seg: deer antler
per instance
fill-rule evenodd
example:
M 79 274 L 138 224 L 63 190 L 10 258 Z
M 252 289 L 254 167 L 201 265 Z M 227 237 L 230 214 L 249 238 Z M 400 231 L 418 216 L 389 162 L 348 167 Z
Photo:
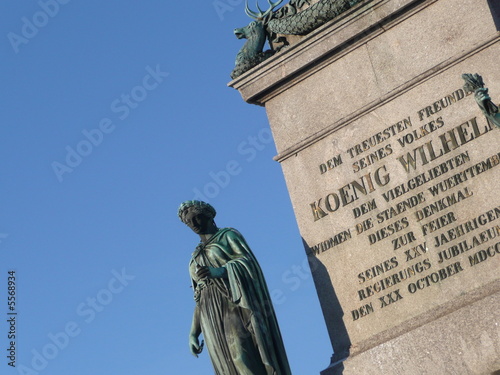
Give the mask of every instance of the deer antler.
M 248 0 L 246 0 L 246 2 L 245 13 L 251 18 L 255 20 L 261 20 L 268 16 L 273 10 L 275 7 L 282 3 L 283 0 L 279 0 L 274 3 L 270 0 L 268 0 L 268 2 L 270 6 L 268 10 L 264 12 L 262 10 L 259 6 L 258 1 L 256 3 L 257 8 L 259 12 L 259 13 L 253 11 L 249 9 L 248 2 Z

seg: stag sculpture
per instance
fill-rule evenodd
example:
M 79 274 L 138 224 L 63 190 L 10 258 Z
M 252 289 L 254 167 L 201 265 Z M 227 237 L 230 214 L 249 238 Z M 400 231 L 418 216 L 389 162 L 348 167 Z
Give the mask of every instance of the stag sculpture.
M 249 9 L 247 0 L 245 12 L 254 21 L 245 27 L 233 30 L 238 39 L 247 38 L 246 42 L 237 55 L 235 68 L 231 74 L 233 79 L 260 63 L 281 49 L 289 45 L 285 35 L 305 35 L 339 15 L 364 0 L 319 0 L 315 2 L 311 0 L 290 0 L 287 5 L 274 12 L 274 8 L 281 4 L 282 0 L 276 2 L 268 1 L 270 7 L 267 11 L 263 12 L 257 3 L 258 12 L 254 12 Z M 271 50 L 263 51 L 266 40 L 270 43 Z
M 274 3 L 270 0 L 268 0 L 269 6 L 268 10 L 262 11 L 257 3 L 258 13 L 250 10 L 247 0 L 245 9 L 245 13 L 255 21 L 242 28 L 235 29 L 234 33 L 238 39 L 247 39 L 247 40 L 236 56 L 235 68 L 231 74 L 233 79 L 255 66 L 272 55 L 275 51 L 271 50 L 263 51 L 264 46 L 269 37 L 266 27 L 272 16 L 274 8 L 280 4 L 284 0 L 279 0 Z

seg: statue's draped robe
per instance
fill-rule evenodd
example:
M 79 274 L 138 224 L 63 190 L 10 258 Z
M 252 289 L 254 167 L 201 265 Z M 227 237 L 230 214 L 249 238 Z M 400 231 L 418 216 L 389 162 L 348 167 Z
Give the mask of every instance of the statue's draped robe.
M 258 262 L 239 231 L 229 228 L 221 229 L 204 245 L 199 245 L 193 254 L 189 265 L 197 306 L 199 310 L 201 328 L 216 375 L 290 375 L 291 373 L 275 314 L 266 284 Z M 227 278 L 208 279 L 207 281 L 197 280 L 196 271 L 197 266 L 225 267 L 227 271 Z

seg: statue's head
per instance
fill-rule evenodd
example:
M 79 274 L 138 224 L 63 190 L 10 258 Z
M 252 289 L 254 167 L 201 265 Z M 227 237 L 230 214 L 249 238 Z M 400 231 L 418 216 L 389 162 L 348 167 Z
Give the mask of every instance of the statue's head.
M 210 229 L 216 228 L 214 220 L 217 211 L 209 204 L 205 202 L 194 200 L 188 200 L 181 204 L 178 210 L 178 215 L 181 221 L 191 228 L 196 234 L 206 234 Z
M 265 33 L 263 26 L 263 23 L 260 21 L 252 21 L 251 23 L 244 27 L 240 28 L 236 28 L 234 31 L 235 36 L 239 39 L 249 39 L 252 35 L 256 35 L 260 33 L 264 35 Z
M 234 29 L 234 33 L 238 39 L 250 39 L 254 35 L 261 35 L 265 37 L 265 28 L 267 24 L 272 17 L 274 8 L 280 4 L 284 0 L 279 0 L 274 3 L 270 0 L 268 0 L 269 8 L 265 11 L 261 10 L 257 1 L 258 12 L 255 12 L 250 9 L 248 5 L 248 0 L 246 2 L 245 12 L 248 16 L 254 20 L 254 21 L 249 24 L 246 27 Z

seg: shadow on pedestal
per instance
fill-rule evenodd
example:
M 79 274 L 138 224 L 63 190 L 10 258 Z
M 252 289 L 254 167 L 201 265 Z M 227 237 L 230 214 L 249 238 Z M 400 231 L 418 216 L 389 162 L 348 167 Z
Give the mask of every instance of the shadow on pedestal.
M 303 243 L 308 257 L 309 265 L 311 270 L 325 320 L 333 351 L 329 367 L 321 372 L 321 375 L 339 375 L 343 373 L 343 361 L 349 357 L 351 342 L 345 325 L 343 320 L 344 312 L 340 304 L 326 268 L 323 264 L 312 252 L 309 246 L 303 239 Z
M 488 0 L 488 2 L 491 12 L 493 18 L 496 26 L 497 30 L 500 30 L 500 2 L 497 0 Z

